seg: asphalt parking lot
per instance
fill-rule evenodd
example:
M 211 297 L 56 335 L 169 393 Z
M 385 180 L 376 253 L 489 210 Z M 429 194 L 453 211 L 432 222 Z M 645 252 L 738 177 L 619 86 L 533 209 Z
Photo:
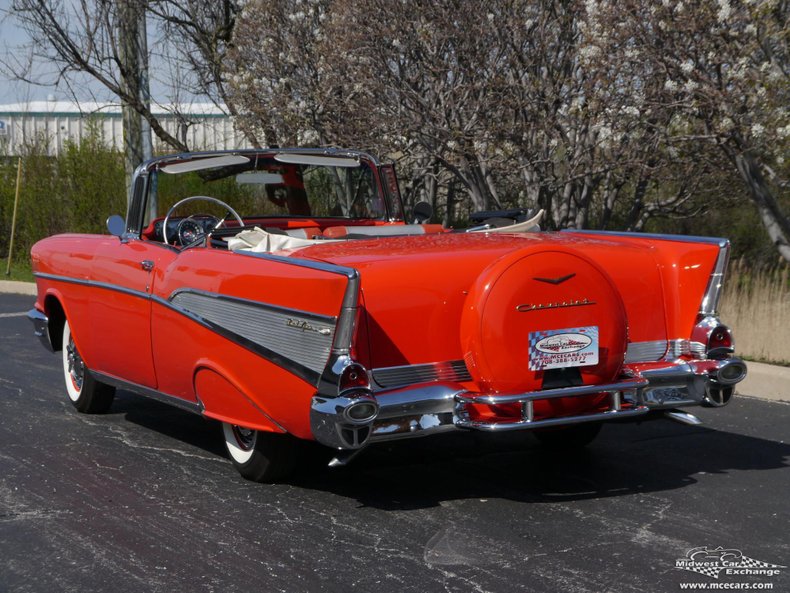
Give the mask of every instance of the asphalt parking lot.
M 0 592 L 284 591 L 375 592 L 678 592 L 684 583 L 768 583 L 777 591 L 790 591 L 790 568 L 769 577 L 720 575 L 718 579 L 676 568 L 675 561 L 697 547 L 736 549 L 752 559 L 790 567 L 790 471 L 790 405 L 742 396 L 723 410 L 699 410 L 705 426 L 692 427 L 665 421 L 607 426 L 589 449 L 573 456 L 550 455 L 525 434 L 494 438 L 458 435 L 370 449 L 346 469 L 332 470 L 316 465 L 287 483 L 265 486 L 241 480 L 225 456 L 217 424 L 121 391 L 107 416 L 83 416 L 74 411 L 63 392 L 60 359 L 42 349 L 22 313 L 31 307 L 32 296 L 0 295 Z

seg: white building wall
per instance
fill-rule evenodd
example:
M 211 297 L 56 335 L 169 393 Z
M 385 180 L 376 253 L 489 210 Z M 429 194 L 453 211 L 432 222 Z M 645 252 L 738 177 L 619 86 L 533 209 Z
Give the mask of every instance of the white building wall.
M 0 105 L 0 155 L 18 155 L 24 145 L 38 141 L 46 143 L 49 155 L 58 155 L 68 140 L 78 142 L 89 132 L 91 120 L 95 121 L 104 143 L 121 151 L 123 144 L 123 124 L 120 110 L 117 106 L 64 104 L 59 102 L 36 102 L 28 105 Z M 188 116 L 177 116 L 169 109 L 156 114 L 164 129 L 177 138 L 185 138 L 190 150 L 227 150 L 237 148 L 249 148 L 250 144 L 234 124 L 233 118 L 221 112 L 214 105 L 208 105 L 202 110 L 193 105 Z M 165 153 L 174 151 L 153 135 L 154 150 L 158 153 Z

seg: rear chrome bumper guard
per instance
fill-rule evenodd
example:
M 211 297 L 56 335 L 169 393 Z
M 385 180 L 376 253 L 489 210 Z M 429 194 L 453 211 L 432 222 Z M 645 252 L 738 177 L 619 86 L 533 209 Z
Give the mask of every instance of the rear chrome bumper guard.
M 456 396 L 456 410 L 457 418 L 455 425 L 459 427 L 494 432 L 528 429 L 543 427 L 568 425 L 594 421 L 606 421 L 642 415 L 651 411 L 648 406 L 637 403 L 639 392 L 649 385 L 648 380 L 641 380 L 602 385 L 560 388 L 513 395 L 487 395 L 467 394 Z M 539 400 L 573 397 L 580 397 L 607 393 L 609 397 L 609 410 L 588 414 L 541 419 L 534 419 L 534 401 Z M 498 405 L 515 403 L 521 404 L 521 420 L 506 422 L 487 423 L 471 419 L 468 412 L 468 404 L 481 404 Z
M 719 407 L 727 404 L 734 393 L 734 385 L 745 377 L 747 367 L 738 357 L 720 360 L 680 360 L 669 362 L 624 365 L 625 380 L 616 383 L 560 388 L 513 394 L 485 394 L 469 392 L 460 384 L 453 382 L 436 382 L 371 393 L 367 391 L 338 398 L 314 397 L 311 412 L 311 422 L 314 437 L 323 444 L 336 449 L 358 449 L 369 443 L 423 436 L 458 430 L 473 430 L 496 432 L 563 426 L 587 422 L 612 421 L 642 416 L 657 410 L 671 410 L 687 406 Z M 589 396 L 608 394 L 608 409 L 580 415 L 545 418 L 534 418 L 534 401 Z M 483 421 L 470 417 L 470 405 L 521 404 L 521 418 L 505 421 Z M 379 407 L 378 415 L 365 425 L 349 425 L 344 408 L 363 398 L 374 398 Z
M 54 348 L 49 333 L 49 319 L 45 314 L 34 308 L 28 311 L 27 317 L 32 323 L 34 327 L 34 332 L 46 349 L 51 352 L 54 352 Z

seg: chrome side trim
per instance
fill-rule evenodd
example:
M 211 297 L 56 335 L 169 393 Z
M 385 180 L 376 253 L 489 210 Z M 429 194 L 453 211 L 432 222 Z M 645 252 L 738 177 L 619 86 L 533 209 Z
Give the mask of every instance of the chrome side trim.
M 281 359 L 290 361 L 317 374 L 324 368 L 328 359 L 335 329 L 335 319 L 295 310 L 286 310 L 260 303 L 188 289 L 182 289 L 172 294 L 169 300 L 172 305 L 193 314 L 229 334 L 243 338 L 248 342 L 274 353 Z
M 321 375 L 315 371 L 281 355 L 274 351 L 226 328 L 157 296 L 152 296 L 151 300 L 186 317 L 226 339 L 243 347 L 301 378 L 308 383 L 316 385 Z
M 394 387 L 418 383 L 426 383 L 434 381 L 445 381 L 460 382 L 471 381 L 471 376 L 463 360 L 451 360 L 453 361 L 438 362 L 423 364 L 407 365 L 377 368 L 371 371 L 374 380 L 379 388 Z
M 147 293 L 107 283 L 43 273 L 35 273 L 37 277 L 113 291 L 148 300 L 158 304 L 185 316 L 199 324 L 233 342 L 234 342 L 292 373 L 313 385 L 318 385 L 322 374 L 331 363 L 338 362 L 330 355 L 325 368 L 322 362 L 321 368 L 315 369 L 314 365 L 306 366 L 297 361 L 292 360 L 271 349 L 202 316 L 166 299 Z M 313 267 L 353 277 L 357 271 L 316 261 L 317 266 L 308 265 L 304 267 Z M 274 305 L 219 295 L 229 300 L 259 305 L 270 310 L 291 311 Z M 298 314 L 317 320 L 327 321 L 333 318 L 302 311 Z M 202 292 L 189 289 L 178 289 L 172 295 L 190 291 L 197 293 Z M 274 256 L 278 260 L 288 260 L 292 258 Z M 337 378 L 346 366 L 346 362 L 338 371 Z M 354 316 L 351 320 L 353 334 L 353 324 L 356 314 L 356 308 L 354 308 Z M 343 322 L 342 315 L 337 324 L 338 328 Z M 348 298 L 348 286 L 347 288 L 344 304 Z M 337 340 L 337 331 L 335 327 L 335 343 Z M 299 260 L 304 263 L 313 264 L 305 260 Z M 334 385 L 336 390 L 337 383 L 335 379 Z M 208 296 L 213 293 L 203 293 Z
M 80 279 L 45 273 L 35 272 L 33 276 L 41 278 L 58 281 L 109 290 L 145 299 L 149 299 L 152 296 L 148 293 L 109 283 L 101 282 L 85 279 Z
M 130 391 L 142 396 L 197 414 L 202 414 L 204 408 L 200 402 L 191 402 L 147 387 L 96 371 L 90 370 L 90 374 L 97 380 L 103 383 L 122 389 Z
M 339 378 L 344 368 L 353 362 L 349 356 L 359 307 L 360 274 L 356 269 L 315 260 L 311 260 L 295 257 L 240 251 L 238 254 L 301 267 L 323 271 L 344 276 L 348 279 L 335 330 L 334 339 L 328 360 L 317 382 L 318 393 L 326 397 L 334 397 L 338 395 L 337 391 Z
M 49 319 L 45 314 L 34 308 L 27 312 L 27 318 L 33 323 L 35 335 L 39 338 L 42 344 L 48 351 L 53 352 L 55 351 L 49 332 Z
M 199 289 L 188 287 L 182 287 L 173 291 L 168 298 L 172 303 L 174 298 L 185 293 L 193 294 L 234 304 L 246 305 L 268 311 L 281 314 L 285 316 L 293 316 L 316 321 L 325 324 L 334 324 L 338 318 L 332 316 L 324 315 L 308 311 L 290 308 L 272 304 L 261 301 L 257 301 L 220 293 L 215 293 Z

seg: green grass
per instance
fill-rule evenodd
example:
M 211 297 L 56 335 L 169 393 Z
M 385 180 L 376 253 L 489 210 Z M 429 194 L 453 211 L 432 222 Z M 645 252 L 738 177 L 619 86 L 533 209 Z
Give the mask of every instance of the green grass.
M 18 262 L 12 262 L 10 272 L 10 274 L 6 275 L 7 265 L 7 259 L 2 259 L 2 274 L 0 274 L 0 280 L 8 280 L 33 282 L 34 280 L 30 264 L 29 262 L 20 263 Z

